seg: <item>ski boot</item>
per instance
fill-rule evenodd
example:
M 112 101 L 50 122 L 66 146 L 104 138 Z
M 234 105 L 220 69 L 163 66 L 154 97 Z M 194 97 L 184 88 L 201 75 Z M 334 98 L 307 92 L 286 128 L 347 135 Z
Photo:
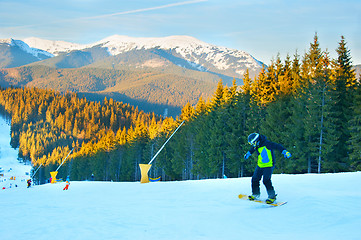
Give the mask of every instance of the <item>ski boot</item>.
M 248 199 L 251 201 L 258 200 L 260 196 L 259 194 L 253 194 L 249 196 L 248 195 Z
M 268 204 L 271 204 L 275 202 L 276 200 L 276 198 L 277 194 L 273 195 L 275 196 L 269 196 L 268 199 L 267 198 L 265 202 Z

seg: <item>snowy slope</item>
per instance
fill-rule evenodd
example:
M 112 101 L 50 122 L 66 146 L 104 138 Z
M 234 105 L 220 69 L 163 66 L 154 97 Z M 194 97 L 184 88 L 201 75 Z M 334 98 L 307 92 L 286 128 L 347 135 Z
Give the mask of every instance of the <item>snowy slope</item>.
M 348 239 L 360 239 L 361 231 L 361 193 L 360 189 L 361 173 L 326 174 L 318 175 L 274 175 L 273 180 L 281 201 L 289 201 L 286 205 L 275 208 L 238 199 L 236 194 L 249 192 L 250 178 L 148 183 L 72 182 L 68 191 L 63 191 L 64 183 L 40 185 L 29 189 L 23 188 L 0 190 L 0 202 L 2 212 L 0 228 L 2 239 L 35 239 L 42 240 L 55 239 L 89 240 L 108 239 L 155 239 L 159 240 L 180 239 L 208 239 L 274 239 L 278 240 L 289 239 L 325 239 L 329 240 Z
M 14 188 L 16 184 L 19 187 L 26 187 L 26 181 L 30 178 L 30 174 L 31 166 L 29 165 L 25 165 L 21 163 L 17 160 L 18 150 L 14 149 L 10 147 L 10 126 L 3 117 L 0 117 L 0 131 L 2 135 L 0 139 L 0 173 L 5 176 L 0 176 L 0 192 L 3 187 L 8 188 Z M 15 176 L 15 180 L 11 180 L 9 179 Z

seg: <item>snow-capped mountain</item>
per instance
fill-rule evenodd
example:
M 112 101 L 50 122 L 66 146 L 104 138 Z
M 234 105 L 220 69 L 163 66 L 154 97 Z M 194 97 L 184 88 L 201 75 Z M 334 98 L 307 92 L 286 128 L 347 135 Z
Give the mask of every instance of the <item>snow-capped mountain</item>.
M 54 55 L 55 56 L 59 55 L 61 53 L 68 52 L 85 48 L 84 45 L 73 43 L 62 41 L 52 41 L 34 37 L 30 37 L 23 40 L 25 43 L 34 48 L 41 49 L 50 53 Z
M 256 70 L 260 68 L 260 63 L 254 59 L 251 55 L 243 51 L 221 47 L 209 44 L 189 36 L 172 36 L 161 38 L 136 38 L 125 36 L 115 35 L 104 39 L 94 44 L 95 45 L 100 45 L 107 48 L 111 55 L 117 55 L 124 52 L 133 50 L 157 48 L 167 50 L 172 50 L 188 61 L 203 67 L 206 69 L 206 63 L 210 64 L 220 70 L 224 70 L 243 65 L 253 70 Z M 235 71 L 243 75 L 242 70 Z
M 24 42 L 20 40 L 16 40 L 11 38 L 9 39 L 0 39 L 0 68 L 8 68 L 17 67 L 28 64 L 34 62 L 42 61 L 42 60 L 54 57 L 54 55 L 46 51 L 39 49 L 30 47 Z
M 189 102 L 193 105 L 197 103 L 198 98 L 209 99 L 221 78 L 225 85 L 232 86 L 234 78 L 237 85 L 241 85 L 245 70 L 249 70 L 250 77 L 254 77 L 262 68 L 263 64 L 244 51 L 213 45 L 189 36 L 172 36 L 160 38 L 137 38 L 125 36 L 115 35 L 90 44 L 79 44 L 61 41 L 53 41 L 36 38 L 29 38 L 22 40 L 0 40 L 0 73 L 1 77 L 0 86 L 29 86 L 52 89 L 59 91 L 70 91 L 86 93 L 88 98 L 101 99 L 105 96 L 134 105 L 142 106 L 142 110 L 161 114 L 167 109 L 170 115 L 175 116 L 180 113 L 180 108 Z M 13 69 L 23 65 L 27 67 Z
M 13 47 L 17 47 L 23 51 L 32 55 L 40 60 L 43 60 L 52 57 L 54 57 L 54 55 L 49 52 L 48 51 L 37 48 L 33 48 L 23 41 L 10 38 L 11 39 L 0 39 L 0 44 L 8 44 L 8 45 Z
M 251 74 L 256 73 L 262 68 L 262 62 L 255 59 L 248 53 L 243 51 L 209 44 L 189 36 L 172 36 L 160 38 L 138 38 L 118 35 L 114 35 L 91 44 L 78 44 L 60 41 L 53 41 L 36 38 L 28 38 L 24 39 L 25 43 L 34 48 L 41 49 L 50 53 L 56 56 L 76 50 L 92 49 L 96 47 L 105 48 L 108 52 L 110 56 L 116 56 L 120 54 L 136 50 L 142 50 L 157 49 L 166 50 L 168 54 L 183 59 L 196 70 L 213 72 L 223 74 L 231 77 L 242 78 L 245 71 L 248 68 Z M 175 64 L 185 67 L 178 63 Z

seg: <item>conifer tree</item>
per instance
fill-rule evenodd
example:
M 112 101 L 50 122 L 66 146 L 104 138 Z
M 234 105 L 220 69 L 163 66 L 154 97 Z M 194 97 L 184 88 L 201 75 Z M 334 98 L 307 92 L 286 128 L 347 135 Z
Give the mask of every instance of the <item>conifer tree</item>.
M 264 105 L 273 100 L 272 98 L 273 96 L 274 90 L 268 77 L 272 75 L 273 71 L 273 65 L 271 64 L 267 70 L 267 71 L 265 65 L 261 71 L 252 83 L 251 86 L 251 92 L 252 100 L 256 102 L 256 104 L 261 105 L 259 106 Z M 267 73 L 268 70 L 272 73 Z
M 300 61 L 298 53 L 296 52 L 293 59 L 291 69 L 292 88 L 292 92 L 297 98 L 297 95 L 304 87 L 302 84 L 300 72 L 301 70 Z
M 337 153 L 335 156 L 335 147 L 339 141 L 340 136 L 338 127 L 335 123 L 338 118 L 338 113 L 334 111 L 335 94 L 333 94 L 331 81 L 330 78 L 331 73 L 330 64 L 330 59 L 327 51 L 326 53 L 325 51 L 323 59 L 323 80 L 324 86 L 322 90 L 321 109 L 321 115 L 319 143 L 318 150 L 319 148 L 318 161 L 318 173 L 328 171 L 334 167 L 338 161 Z
M 196 115 L 200 115 L 204 114 L 207 110 L 207 105 L 203 99 L 202 96 L 201 96 L 198 101 L 195 108 L 195 113 Z
M 245 109 L 249 109 L 249 100 L 247 104 L 244 99 L 243 100 L 245 93 L 237 92 L 227 104 L 224 110 L 227 118 L 226 123 L 227 127 L 227 131 L 225 134 L 225 140 L 226 144 L 225 148 L 225 152 L 227 159 L 227 165 L 226 163 L 227 170 L 226 174 L 234 177 L 245 176 L 245 166 L 242 147 L 245 143 L 245 136 L 246 134 L 244 125 L 246 120 L 246 114 Z
M 219 80 L 217 87 L 213 96 L 211 99 L 210 106 L 209 104 L 210 111 L 214 110 L 221 106 L 225 100 L 225 87 L 224 87 L 222 79 Z
M 303 84 L 306 94 L 301 96 L 305 97 L 304 101 L 306 108 L 306 114 L 303 119 L 303 123 L 305 127 L 304 138 L 307 142 L 306 148 L 303 150 L 307 152 L 308 172 L 317 172 L 319 168 L 320 150 L 319 152 L 320 144 L 320 134 L 323 130 L 322 123 L 322 114 L 324 105 L 322 103 L 325 92 L 325 82 L 323 76 L 323 68 L 322 64 L 323 58 L 323 53 L 320 47 L 317 34 L 315 34 L 313 43 L 310 44 L 310 49 L 305 55 L 303 61 L 301 75 L 303 79 Z
M 355 96 L 353 102 L 352 111 L 353 109 L 353 116 L 351 120 L 350 121 L 349 130 L 350 128 L 350 134 L 351 136 L 349 141 L 350 145 L 350 161 L 351 161 L 350 165 L 352 170 L 357 171 L 361 171 L 361 87 L 360 83 L 357 83 L 355 91 Z M 361 82 L 361 78 L 360 81 L 358 82 Z
M 183 107 L 181 111 L 180 120 L 183 120 L 188 121 L 192 118 L 195 113 L 195 109 L 193 108 L 189 102 L 187 102 L 187 104 Z
M 337 141 L 333 147 L 332 156 L 334 159 L 331 169 L 334 171 L 347 170 L 348 163 L 348 154 L 349 150 L 347 146 L 347 142 L 350 137 L 349 125 L 352 115 L 352 107 L 353 99 L 355 96 L 356 76 L 352 67 L 350 52 L 347 48 L 345 40 L 343 36 L 341 36 L 341 40 L 337 49 L 338 57 L 333 63 L 333 84 L 334 82 L 333 93 L 334 103 L 332 107 L 335 117 L 334 123 L 339 135 Z

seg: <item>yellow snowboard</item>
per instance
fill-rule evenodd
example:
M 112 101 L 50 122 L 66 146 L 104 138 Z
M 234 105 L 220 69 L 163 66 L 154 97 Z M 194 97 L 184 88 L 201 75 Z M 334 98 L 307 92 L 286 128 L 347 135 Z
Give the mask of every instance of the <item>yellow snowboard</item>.
M 285 204 L 288 202 L 277 202 L 271 203 L 269 204 L 265 202 L 267 201 L 259 200 L 250 200 L 248 199 L 248 195 L 241 194 L 240 193 L 238 197 L 241 199 L 250 201 L 264 204 L 272 206 L 280 206 Z

